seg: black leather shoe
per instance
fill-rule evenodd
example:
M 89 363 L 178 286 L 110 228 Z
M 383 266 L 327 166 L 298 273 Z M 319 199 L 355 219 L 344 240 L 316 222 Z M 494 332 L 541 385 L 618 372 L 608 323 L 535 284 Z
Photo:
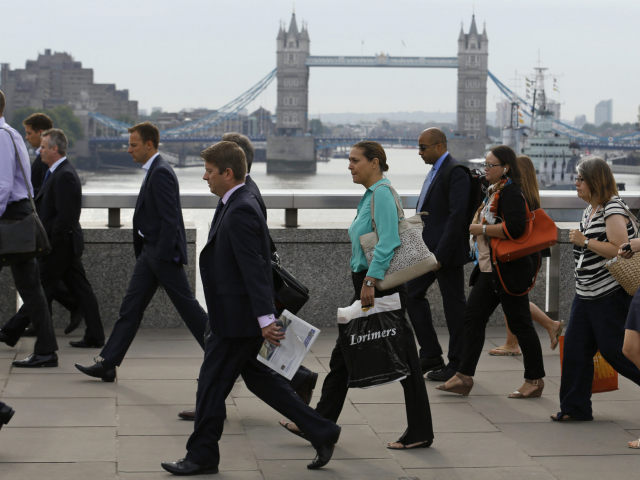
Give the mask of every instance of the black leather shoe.
M 65 328 L 64 333 L 66 336 L 78 328 L 82 322 L 83 318 L 84 318 L 82 310 L 78 308 L 70 313 L 70 321 L 69 325 Z
M 34 327 L 35 326 L 31 325 L 23 332 L 22 337 L 34 337 L 36 336 L 36 332 Z
M 0 342 L 4 342 L 7 346 L 12 347 L 13 347 L 16 345 L 17 341 L 13 341 L 13 340 L 9 338 L 10 337 L 1 331 L 0 332 Z
M 179 418 L 186 420 L 193 421 L 195 420 L 195 416 L 196 412 L 195 408 L 192 409 L 184 410 L 178 413 Z
M 442 355 L 437 357 L 429 358 L 420 358 L 420 362 L 421 368 L 423 375 L 430 371 L 438 369 L 445 367 L 445 363 Z
M 437 370 L 434 370 L 428 373 L 426 378 L 430 379 L 429 380 L 445 382 L 451 378 L 456 374 L 456 370 L 445 367 Z
M 334 452 L 335 446 L 339 439 L 341 431 L 341 427 L 337 426 L 337 433 L 315 450 L 317 453 L 313 461 L 309 464 L 307 466 L 308 469 L 318 469 L 324 466 L 329 463 Z
M 307 378 L 298 389 L 296 392 L 305 403 L 309 405 L 317 382 L 318 374 L 311 371 Z
M 70 341 L 69 344 L 74 347 L 79 348 L 99 348 L 104 347 L 104 342 L 100 342 L 84 338 L 78 341 Z
M 11 419 L 15 413 L 15 412 L 9 405 L 5 404 L 2 402 L 0 402 L 0 428 L 1 430 L 2 426 L 8 424 Z
M 204 474 L 217 474 L 219 471 L 217 466 L 207 465 L 197 465 L 183 458 L 175 462 L 162 462 L 161 465 L 167 472 L 180 476 L 186 476 Z
M 87 375 L 92 377 L 99 378 L 106 382 L 114 382 L 116 375 L 116 369 L 108 369 L 104 366 L 102 362 L 98 362 L 93 365 L 88 367 L 77 363 L 76 362 L 75 366 L 79 371 Z
M 12 363 L 13 367 L 28 368 L 57 367 L 58 367 L 58 357 L 56 353 L 53 353 L 44 355 L 32 354 L 24 360 L 17 360 Z

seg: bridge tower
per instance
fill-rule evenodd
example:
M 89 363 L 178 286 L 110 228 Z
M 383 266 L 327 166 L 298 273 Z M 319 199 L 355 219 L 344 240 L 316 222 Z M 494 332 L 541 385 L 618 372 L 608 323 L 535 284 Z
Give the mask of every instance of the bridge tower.
M 473 15 L 469 33 L 465 34 L 462 26 L 458 41 L 458 58 L 459 62 L 458 71 L 457 130 L 465 138 L 485 139 L 486 135 L 486 124 L 488 61 L 488 38 L 485 25 L 482 34 L 478 33 L 475 20 L 475 15 Z
M 308 130 L 308 90 L 309 68 L 305 63 L 310 51 L 310 42 L 308 32 L 304 23 L 300 32 L 298 29 L 295 12 L 293 12 L 288 31 L 281 24 L 277 39 L 277 135 L 297 136 L 306 134 Z

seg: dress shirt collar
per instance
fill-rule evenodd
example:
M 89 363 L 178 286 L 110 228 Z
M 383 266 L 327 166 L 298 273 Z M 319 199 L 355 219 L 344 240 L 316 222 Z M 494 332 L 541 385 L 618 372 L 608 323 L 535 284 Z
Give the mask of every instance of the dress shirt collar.
M 151 168 L 152 164 L 155 159 L 159 154 L 160 153 L 155 153 L 141 168 L 147 171 Z
M 49 169 L 52 175 L 53 173 L 63 161 L 64 161 L 68 158 L 65 156 L 64 156 L 53 164 Z
M 41 146 L 40 148 L 39 146 L 35 152 L 36 156 L 40 155 L 41 150 Z
M 447 155 L 449 155 L 449 152 L 447 151 L 438 159 L 432 168 L 433 168 L 434 172 L 437 172 L 438 168 L 439 169 Z
M 230 197 L 236 190 L 245 185 L 244 181 L 243 183 L 237 185 L 232 188 L 226 192 L 222 199 L 223 204 L 226 204 Z
M 0 126 L 4 125 L 6 122 L 4 116 L 0 117 Z

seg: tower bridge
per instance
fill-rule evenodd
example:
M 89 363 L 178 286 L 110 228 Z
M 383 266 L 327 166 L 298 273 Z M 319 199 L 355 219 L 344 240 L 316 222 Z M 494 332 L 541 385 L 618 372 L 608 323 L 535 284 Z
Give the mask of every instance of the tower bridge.
M 305 22 L 299 29 L 294 12 L 287 30 L 281 23 L 276 40 L 276 67 L 251 88 L 213 113 L 195 121 L 160 132 L 163 142 L 176 143 L 218 141 L 219 137 L 209 134 L 213 127 L 235 117 L 267 88 L 273 80 L 277 81 L 276 134 L 267 138 L 267 172 L 316 172 L 316 150 L 358 141 L 363 138 L 329 137 L 310 137 L 309 132 L 308 104 L 310 69 L 322 67 L 365 68 L 436 68 L 457 69 L 457 115 L 455 135 L 449 140 L 451 150 L 461 160 L 483 156 L 486 137 L 487 80 L 491 79 L 502 92 L 510 98 L 517 98 L 524 107 L 532 108 L 525 100 L 517 96 L 488 70 L 488 37 L 485 26 L 480 34 L 473 15 L 468 33 L 461 27 L 458 38 L 458 57 L 414 57 L 392 56 L 383 53 L 372 56 L 316 56 L 310 54 L 310 36 Z M 640 140 L 640 132 L 615 138 L 607 138 L 579 130 L 556 119 L 554 131 L 574 139 L 579 145 L 592 148 L 625 149 L 636 149 Z M 116 132 L 125 133 L 130 125 L 91 111 L 90 118 Z M 415 139 L 389 137 L 378 139 L 393 144 L 415 144 Z M 89 142 L 93 144 L 123 141 L 120 137 L 91 137 Z M 263 136 L 255 141 L 266 141 Z M 525 114 L 531 114 L 523 107 Z

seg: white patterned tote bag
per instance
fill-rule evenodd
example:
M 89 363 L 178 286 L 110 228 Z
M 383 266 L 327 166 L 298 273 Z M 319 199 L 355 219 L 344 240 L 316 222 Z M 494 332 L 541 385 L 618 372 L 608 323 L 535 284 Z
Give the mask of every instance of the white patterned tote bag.
M 399 217 L 398 228 L 401 245 L 397 247 L 384 278 L 376 283 L 376 287 L 380 290 L 386 290 L 402 284 L 435 269 L 437 265 L 436 257 L 427 247 L 422 237 L 423 225 L 421 216 L 429 213 L 419 213 L 409 218 L 405 218 L 398 194 L 390 184 L 383 183 L 374 189 L 371 200 L 371 212 L 373 232 L 360 236 L 359 240 L 369 265 L 372 261 L 375 247 L 378 242 L 378 238 L 374 216 L 374 201 L 375 191 L 382 186 L 388 187 L 394 196 Z

